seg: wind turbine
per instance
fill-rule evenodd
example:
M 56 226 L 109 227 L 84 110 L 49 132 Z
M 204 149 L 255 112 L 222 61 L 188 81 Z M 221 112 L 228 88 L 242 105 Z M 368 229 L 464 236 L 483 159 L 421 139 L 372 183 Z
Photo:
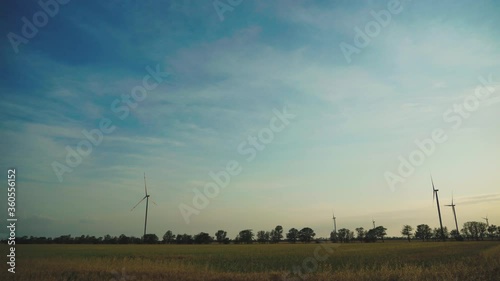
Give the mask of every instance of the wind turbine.
M 144 180 L 145 196 L 130 210 L 133 211 L 145 198 L 146 200 L 146 206 L 145 217 L 144 230 L 144 234 L 143 239 L 145 238 L 147 226 L 147 222 L 148 208 L 149 199 L 150 195 L 149 195 L 147 190 L 145 172 L 144 175 Z M 152 199 L 152 203 L 156 205 L 158 205 L 153 201 Z
M 488 216 L 482 218 L 485 220 L 486 220 L 487 227 L 489 227 L 489 223 Z
M 443 228 L 442 223 L 440 208 L 438 196 L 438 189 L 435 189 L 432 177 L 431 175 L 431 179 L 433 191 L 433 202 L 435 196 L 437 204 L 439 219 L 440 223 L 441 234 L 441 238 L 442 236 L 443 242 L 445 240 Z
M 453 212 L 456 226 L 457 235 L 459 235 L 460 234 L 458 226 L 456 214 L 455 207 L 456 205 L 454 204 L 453 197 L 453 192 L 452 194 L 452 198 L 451 205 L 444 205 L 447 206 L 452 207 Z
M 375 222 L 372 216 L 373 229 L 377 228 L 375 226 Z
M 334 214 L 333 212 L 334 229 L 335 234 L 337 232 L 336 223 L 336 218 Z

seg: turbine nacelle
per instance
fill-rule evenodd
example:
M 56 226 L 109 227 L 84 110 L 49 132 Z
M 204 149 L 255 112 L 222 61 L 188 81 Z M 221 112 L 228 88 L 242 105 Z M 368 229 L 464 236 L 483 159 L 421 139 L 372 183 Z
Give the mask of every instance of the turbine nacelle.
M 486 220 L 486 223 L 488 227 L 489 225 L 489 221 L 488 216 L 482 218 L 485 220 Z
M 445 240 L 443 228 L 441 215 L 439 202 L 438 193 L 437 193 L 439 190 L 435 188 L 433 181 L 432 174 L 431 176 L 431 180 L 433 192 L 433 203 L 435 198 L 436 200 L 437 208 L 438 212 L 439 222 L 440 222 L 441 236 L 444 242 L 444 240 Z
M 434 202 L 436 195 L 437 197 L 437 191 L 438 193 L 439 189 L 436 189 L 434 185 L 432 176 L 431 175 L 431 180 L 433 191 L 433 202 Z

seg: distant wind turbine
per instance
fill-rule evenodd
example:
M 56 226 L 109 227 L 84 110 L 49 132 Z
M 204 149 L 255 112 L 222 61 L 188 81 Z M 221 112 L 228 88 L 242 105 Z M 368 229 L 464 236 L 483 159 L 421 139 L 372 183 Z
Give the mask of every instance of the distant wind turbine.
M 452 198 L 451 205 L 444 205 L 447 206 L 452 207 L 453 212 L 456 226 L 457 235 L 459 235 L 459 229 L 457 219 L 455 207 L 456 205 L 454 204 L 453 197 L 453 192 L 452 194 Z
M 377 228 L 375 226 L 375 222 L 372 216 L 373 229 Z
M 435 197 L 436 199 L 436 200 L 438 212 L 439 219 L 441 232 L 441 236 L 444 242 L 445 240 L 443 228 L 441 215 L 439 202 L 438 193 L 439 190 L 437 189 L 435 189 L 432 177 L 431 175 L 431 179 L 433 191 L 433 202 Z
M 334 233 L 338 232 L 337 231 L 336 222 L 336 218 L 333 211 L 333 215 L 334 227 Z
M 487 227 L 489 227 L 489 223 L 488 216 L 482 218 L 485 220 L 486 220 Z
M 148 207 L 149 199 L 150 195 L 149 195 L 147 190 L 145 172 L 144 174 L 144 180 L 145 196 L 130 210 L 133 211 L 145 198 L 146 200 L 146 204 L 145 217 L 144 230 L 144 234 L 143 239 L 145 238 L 147 226 Z M 153 201 L 152 199 L 152 203 L 156 205 L 158 205 Z

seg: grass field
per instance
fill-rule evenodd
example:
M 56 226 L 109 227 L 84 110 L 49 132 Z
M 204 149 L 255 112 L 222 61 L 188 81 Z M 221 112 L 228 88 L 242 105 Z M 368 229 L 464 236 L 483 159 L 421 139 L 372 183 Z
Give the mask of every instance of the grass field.
M 5 262 L 1 275 L 1 280 L 53 281 L 58 280 L 98 280 L 113 281 L 136 280 L 311 280 L 500 280 L 500 242 L 426 242 L 387 242 L 370 244 L 331 244 L 225 245 L 18 245 L 16 249 L 16 274 L 8 273 Z M 7 253 L 7 245 L 1 245 L 2 253 Z

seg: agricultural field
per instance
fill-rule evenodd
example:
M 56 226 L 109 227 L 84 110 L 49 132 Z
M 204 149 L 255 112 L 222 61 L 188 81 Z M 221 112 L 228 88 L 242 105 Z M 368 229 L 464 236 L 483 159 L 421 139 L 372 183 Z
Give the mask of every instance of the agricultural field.
M 214 245 L 18 245 L 16 249 L 16 274 L 7 273 L 5 262 L 0 280 L 81 281 L 168 280 L 218 280 L 361 280 L 500 280 L 500 242 L 491 241 L 483 242 L 394 242 L 363 244 L 359 243 L 341 244 L 290 244 Z M 1 245 L 2 252 L 6 252 L 6 245 Z

